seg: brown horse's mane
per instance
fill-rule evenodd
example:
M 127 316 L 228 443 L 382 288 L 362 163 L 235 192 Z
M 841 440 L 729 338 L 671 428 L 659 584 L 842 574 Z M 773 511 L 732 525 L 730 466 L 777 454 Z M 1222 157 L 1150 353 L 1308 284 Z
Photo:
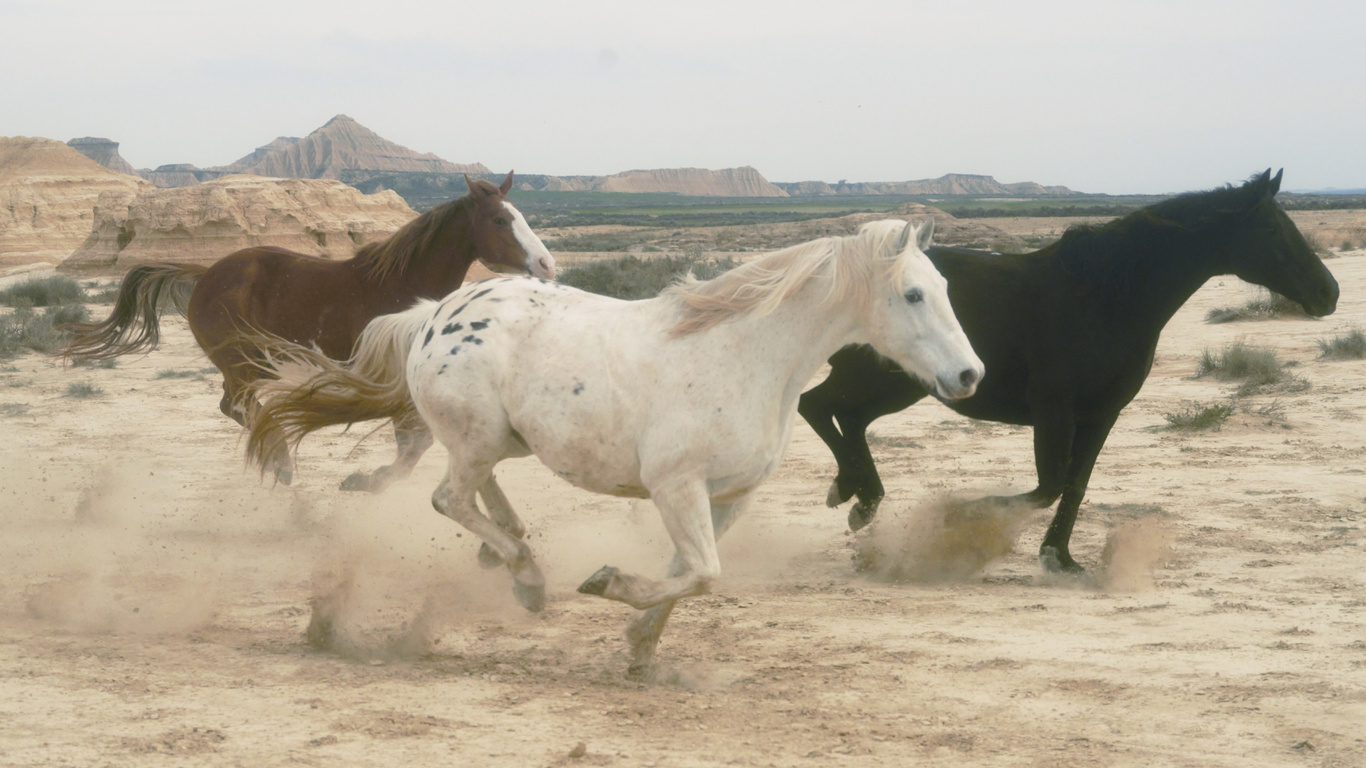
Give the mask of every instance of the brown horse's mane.
M 382 281 L 388 278 L 401 276 L 409 266 L 415 253 L 421 252 L 430 247 L 433 240 L 438 234 L 477 203 L 473 192 L 454 200 L 440 205 L 410 221 L 387 239 L 363 245 L 351 260 L 362 269 L 367 278 L 376 281 Z M 501 194 L 497 187 L 486 181 L 479 180 L 474 183 L 481 193 Z

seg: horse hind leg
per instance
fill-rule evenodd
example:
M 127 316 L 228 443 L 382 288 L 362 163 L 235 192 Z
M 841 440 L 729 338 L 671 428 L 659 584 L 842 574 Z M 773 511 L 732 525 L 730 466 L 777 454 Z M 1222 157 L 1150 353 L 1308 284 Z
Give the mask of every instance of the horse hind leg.
M 504 531 L 518 539 L 524 538 L 526 531 L 525 526 L 516 514 L 507 498 L 494 478 L 492 474 L 479 490 L 479 495 L 492 520 Z M 478 555 L 480 565 L 487 569 L 502 565 L 504 561 L 498 553 L 487 543 L 482 543 Z
M 394 420 L 393 424 L 397 446 L 397 456 L 393 464 L 379 468 L 368 474 L 358 471 L 351 474 L 340 484 L 340 491 L 366 491 L 372 493 L 380 493 L 391 484 L 409 477 L 418 461 L 433 444 L 433 436 L 426 424 L 415 411 L 405 416 Z
M 527 544 L 505 531 L 479 511 L 472 488 L 484 485 L 475 478 L 462 477 L 458 479 L 452 470 L 431 497 L 436 510 L 478 536 L 509 569 L 514 579 L 514 595 L 520 604 L 530 612 L 540 612 L 546 602 L 544 578 Z

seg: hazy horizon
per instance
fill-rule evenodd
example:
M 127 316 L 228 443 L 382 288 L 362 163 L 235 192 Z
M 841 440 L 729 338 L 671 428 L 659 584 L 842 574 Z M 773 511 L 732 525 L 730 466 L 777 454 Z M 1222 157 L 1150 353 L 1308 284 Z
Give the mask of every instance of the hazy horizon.
M 390 141 L 458 163 L 481 162 L 492 170 L 557 175 L 606 175 L 632 169 L 753 166 L 771 181 L 906 181 L 956 173 L 989 175 L 1004 183 L 1029 181 L 1094 193 L 1168 193 L 1238 182 L 1268 167 L 1284 168 L 1286 189 L 1366 188 L 1366 154 L 1356 149 L 1366 128 L 1366 61 L 1355 52 L 1366 24 L 1366 4 L 1317 0 L 1286 6 L 1265 2 L 1153 2 L 1138 6 L 1064 0 L 974 3 L 970 8 L 898 2 L 704 2 L 648 4 L 593 1 L 571 5 L 513 0 L 468 7 L 395 0 L 383 8 L 350 0 L 327 3 L 244 0 L 221 12 L 166 0 L 132 0 L 116 5 L 70 0 L 0 0 L 0 27 L 8 32 L 0 60 L 8 75 L 0 85 L 0 135 L 111 138 L 134 168 L 184 163 L 205 167 L 227 165 L 279 136 L 304 136 L 343 112 Z

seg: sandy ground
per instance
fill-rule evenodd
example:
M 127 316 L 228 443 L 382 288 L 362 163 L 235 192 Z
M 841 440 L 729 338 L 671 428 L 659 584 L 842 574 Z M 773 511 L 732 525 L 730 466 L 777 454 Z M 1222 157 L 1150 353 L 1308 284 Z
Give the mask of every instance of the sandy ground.
M 1343 288 L 1338 313 L 1327 319 L 1205 325 L 1205 311 L 1246 301 L 1255 291 L 1231 277 L 1212 280 L 1169 324 L 1149 383 L 1124 414 L 1100 459 L 1072 546 L 1099 579 L 1045 578 L 1033 558 L 1050 512 L 1021 519 L 1014 549 L 974 571 L 936 523 L 946 497 L 1031 489 L 1034 479 L 1028 430 L 968 421 L 930 402 L 874 425 L 889 496 L 872 534 L 853 536 L 823 501 L 834 463 L 805 425 L 751 512 L 722 543 L 726 574 L 715 594 L 681 604 L 660 647 L 661 677 L 649 684 L 627 680 L 621 633 L 630 609 L 573 591 L 603 563 L 657 572 L 668 558 L 665 538 L 650 504 L 589 495 L 557 480 L 532 459 L 503 464 L 498 477 L 523 516 L 549 581 L 550 605 L 537 616 L 515 607 L 506 573 L 478 569 L 473 538 L 432 512 L 427 499 L 442 471 L 443 451 L 430 451 L 413 478 L 376 497 L 340 493 L 336 484 L 355 467 L 371 468 L 392 458 L 392 437 L 378 433 L 349 456 L 361 431 L 324 433 L 304 442 L 296 486 L 272 489 L 242 467 L 239 429 L 217 412 L 219 380 L 176 320 L 162 350 L 106 368 L 65 369 L 33 355 L 0 366 L 0 765 L 880 766 L 891 765 L 1366 766 L 1366 420 L 1366 362 L 1319 361 L 1315 340 L 1366 322 L 1366 252 L 1329 261 Z M 1163 414 L 1228 400 L 1234 385 L 1192 378 L 1200 352 L 1239 339 L 1276 348 L 1311 388 L 1248 398 L 1220 432 L 1165 432 Z M 344 651 L 316 652 L 303 641 L 312 599 L 326 594 L 342 603 Z M 899 582 L 856 571 L 850 556 L 872 543 Z M 80 400 L 65 395 L 71 382 L 93 383 L 103 394 Z

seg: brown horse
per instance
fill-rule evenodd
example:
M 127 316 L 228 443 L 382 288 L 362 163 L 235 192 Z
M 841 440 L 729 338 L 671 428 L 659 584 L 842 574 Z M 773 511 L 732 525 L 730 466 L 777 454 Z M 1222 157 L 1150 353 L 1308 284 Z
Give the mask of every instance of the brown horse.
M 197 343 L 224 375 L 222 412 L 245 427 L 249 408 L 242 400 L 243 387 L 260 376 L 258 350 L 242 341 L 243 331 L 262 331 L 319 350 L 333 359 L 347 359 L 358 336 L 372 318 L 408 309 L 417 299 L 442 297 L 459 287 L 475 258 L 496 271 L 518 271 L 553 280 L 555 267 L 553 257 L 506 197 L 514 180 L 511 171 L 500 186 L 466 178 L 470 193 L 419 216 L 384 241 L 364 245 L 351 260 L 333 261 L 274 247 L 240 249 L 208 267 L 189 264 L 149 264 L 133 268 L 124 279 L 112 315 L 102 322 L 74 324 L 72 339 L 61 354 L 72 361 L 98 360 L 153 348 L 159 343 L 159 321 L 167 300 L 186 316 Z M 344 489 L 379 491 L 389 483 L 406 476 L 433 439 L 418 419 L 395 421 L 398 460 L 368 476 L 357 472 L 342 485 Z M 275 457 L 275 477 L 287 485 L 293 476 L 288 455 Z

